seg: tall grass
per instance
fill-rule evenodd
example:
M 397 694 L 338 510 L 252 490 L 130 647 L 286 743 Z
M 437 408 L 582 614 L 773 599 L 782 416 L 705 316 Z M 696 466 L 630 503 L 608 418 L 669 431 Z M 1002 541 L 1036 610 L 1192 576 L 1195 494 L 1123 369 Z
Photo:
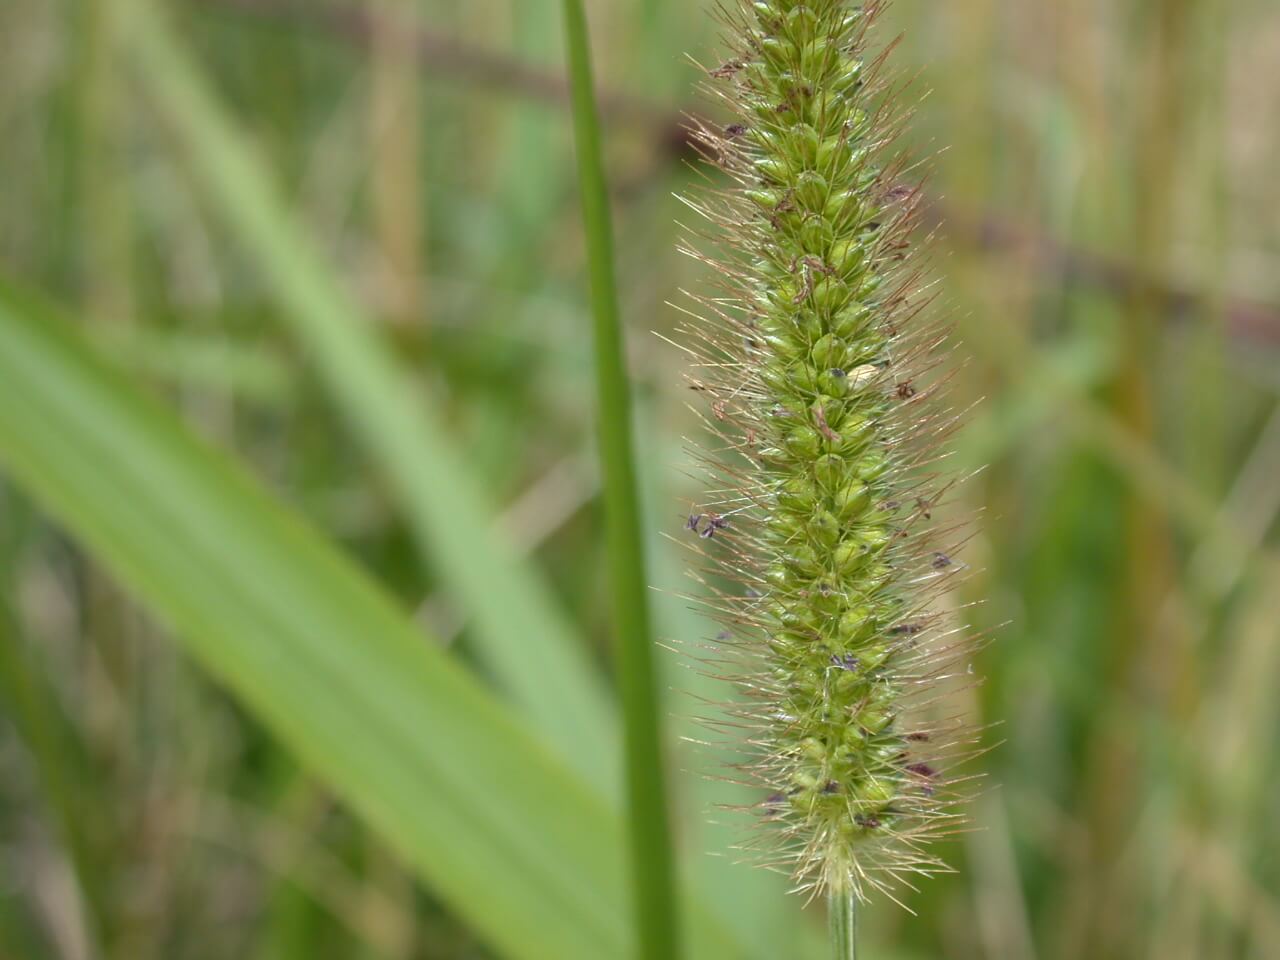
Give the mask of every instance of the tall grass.
M 550 0 L 397 3 L 378 40 L 362 24 L 385 8 L 358 0 L 187 0 L 159 5 L 171 29 L 126 27 L 129 5 L 88 0 L 11 0 L 0 5 L 0 275 L 57 303 L 57 320 L 8 287 L 0 314 L 0 555 L 6 622 L 0 716 L 0 956 L 47 958 L 432 958 L 621 955 L 636 941 L 622 810 L 621 715 L 608 678 L 615 633 L 598 473 L 590 457 L 597 407 L 560 4 Z M 929 80 L 910 129 L 922 155 L 944 144 L 929 189 L 945 222 L 938 261 L 967 363 L 953 379 L 959 405 L 978 404 L 953 456 L 959 473 L 985 464 L 954 513 L 984 512 L 965 584 L 945 601 L 1000 638 L 974 661 L 989 684 L 954 707 L 1002 724 L 980 766 L 998 786 L 973 809 L 980 828 L 938 851 L 959 869 L 907 898 L 918 917 L 864 910 L 860 934 L 868 956 L 1065 960 L 1087 955 L 1213 960 L 1266 956 L 1280 937 L 1277 730 L 1277 313 L 1278 13 L 1265 3 L 900 3 L 885 14 L 897 63 Z M 681 55 L 712 59 L 706 4 L 587 2 L 615 232 L 618 302 L 632 332 L 630 365 L 656 633 L 686 646 L 708 640 L 681 595 L 682 502 L 700 499 L 680 446 L 699 429 L 664 342 L 679 316 L 661 304 L 708 277 L 673 253 L 679 194 L 697 180 L 678 121 L 694 78 Z M 708 802 L 752 803 L 760 796 L 706 776 L 708 760 L 673 734 L 665 744 L 688 957 L 821 957 L 827 930 L 776 878 L 735 863 L 733 819 L 706 812 Z M 656 679 L 672 729 L 688 734 L 718 693 L 659 646 Z M 301 517 L 309 559 L 275 552 L 270 532 Z M 215 657 L 261 664 L 231 682 L 207 669 Z M 172 488 L 156 465 L 184 463 L 191 478 Z M 487 812 L 470 827 L 445 818 L 449 809 Z

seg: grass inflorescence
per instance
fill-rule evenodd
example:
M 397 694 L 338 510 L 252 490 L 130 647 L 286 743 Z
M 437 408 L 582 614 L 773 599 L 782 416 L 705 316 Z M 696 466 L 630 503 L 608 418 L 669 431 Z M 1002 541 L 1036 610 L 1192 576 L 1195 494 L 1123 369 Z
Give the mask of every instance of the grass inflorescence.
M 747 667 L 732 674 L 747 700 L 730 708 L 728 724 L 747 731 L 754 757 L 743 766 L 766 797 L 759 804 L 771 859 L 785 861 L 804 891 L 888 893 L 909 875 L 943 869 L 926 842 L 956 828 L 958 784 L 950 769 L 971 733 L 937 706 L 940 683 L 968 648 L 961 633 L 947 634 L 930 605 L 960 568 L 950 544 L 959 534 L 933 520 L 948 485 L 935 451 L 956 420 L 938 401 L 947 378 L 936 373 L 947 330 L 924 316 L 932 298 L 913 233 L 922 199 L 909 162 L 894 144 L 907 115 L 898 105 L 904 95 L 868 43 L 879 5 L 828 0 L 736 2 L 721 9 L 731 48 L 724 62 L 708 70 L 709 88 L 736 117 L 725 126 L 696 125 L 705 157 L 727 174 L 686 201 L 712 226 L 708 239 L 691 230 L 686 251 L 713 264 L 721 281 L 684 326 L 684 347 L 696 357 L 692 385 L 710 400 L 706 419 L 715 440 L 699 453 L 712 467 L 715 489 L 688 520 L 719 587 L 714 605 L 723 651 Z

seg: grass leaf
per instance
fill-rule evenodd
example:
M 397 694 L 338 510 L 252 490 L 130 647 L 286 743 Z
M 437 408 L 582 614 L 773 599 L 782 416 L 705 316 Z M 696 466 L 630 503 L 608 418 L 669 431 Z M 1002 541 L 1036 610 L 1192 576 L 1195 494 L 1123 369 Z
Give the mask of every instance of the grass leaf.
M 0 459 L 23 489 L 77 536 L 124 585 L 172 628 L 195 659 L 237 693 L 274 733 L 390 842 L 463 918 L 507 956 L 532 959 L 622 956 L 630 940 L 618 823 L 607 807 L 448 657 L 427 642 L 387 597 L 321 538 L 269 499 L 238 468 L 187 436 L 176 422 L 78 345 L 61 322 L 0 289 Z
M 131 3 L 127 41 L 138 88 L 171 132 L 192 173 L 237 244 L 253 262 L 282 309 L 281 315 L 395 492 L 424 551 L 434 558 L 441 578 L 476 625 L 477 647 L 487 666 L 571 765 L 610 795 L 617 792 L 616 722 L 605 686 L 570 623 L 531 568 L 490 527 L 493 514 L 444 427 L 431 415 L 374 331 L 376 325 L 349 296 L 291 218 L 274 183 L 167 26 L 156 5 L 140 0 Z
M 619 820 L 595 785 L 574 774 L 518 719 L 417 629 L 387 595 L 314 531 L 268 497 L 235 463 L 192 438 L 173 417 L 85 349 L 61 319 L 17 290 L 0 283 L 0 466 L 176 634 L 193 657 L 238 696 L 276 736 L 374 828 L 456 912 L 503 955 L 522 960 L 570 960 L 628 955 L 633 942 Z M 694 954 L 702 960 L 741 956 L 741 948 L 696 905 L 688 910 Z

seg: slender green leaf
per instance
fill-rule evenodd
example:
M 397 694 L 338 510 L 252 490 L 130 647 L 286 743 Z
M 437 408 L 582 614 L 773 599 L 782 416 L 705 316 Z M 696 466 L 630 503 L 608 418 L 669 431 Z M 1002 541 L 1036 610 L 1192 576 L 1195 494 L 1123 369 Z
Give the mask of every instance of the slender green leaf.
M 669 960 L 678 955 L 673 865 L 647 581 L 633 441 L 633 423 L 614 268 L 612 228 L 602 157 L 586 22 L 581 0 L 564 0 L 564 18 L 580 190 L 587 249 L 594 331 L 598 432 L 606 514 L 613 625 L 616 641 L 617 682 L 623 705 L 630 849 L 642 958 Z
M 189 167 L 277 299 L 286 321 L 398 496 L 422 548 L 437 560 L 435 569 L 476 624 L 478 646 L 486 663 L 566 759 L 607 793 L 616 791 L 616 725 L 605 687 L 571 625 L 532 570 L 490 526 L 491 511 L 444 428 L 425 407 L 374 331 L 376 325 L 353 301 L 291 219 L 277 189 L 166 24 L 158 6 L 147 0 L 131 0 L 126 35 L 137 85 L 182 147 Z
M 581 785 L 456 665 L 423 638 L 385 596 L 311 531 L 267 499 L 241 472 L 185 435 L 169 416 L 133 393 L 124 379 L 92 360 L 54 318 L 26 314 L 10 294 L 0 295 L 0 456 L 21 486 L 80 537 L 121 581 L 172 627 L 199 661 L 241 696 L 275 733 L 409 859 L 423 877 L 488 940 L 513 958 L 620 956 L 629 940 L 618 825 L 597 796 Z
M 452 907 L 504 955 L 523 960 L 564 960 L 629 956 L 635 933 L 629 915 L 620 823 L 595 787 L 576 776 L 520 722 L 414 626 L 381 591 L 321 537 L 272 500 L 232 462 L 193 439 L 173 417 L 85 350 L 60 320 L 5 285 L 0 285 L 0 462 L 20 486 L 76 535 L 133 594 L 169 625 L 190 653 L 243 700 L 275 734 L 379 832 Z M 698 958 L 739 956 L 729 939 L 697 909 L 689 913 Z

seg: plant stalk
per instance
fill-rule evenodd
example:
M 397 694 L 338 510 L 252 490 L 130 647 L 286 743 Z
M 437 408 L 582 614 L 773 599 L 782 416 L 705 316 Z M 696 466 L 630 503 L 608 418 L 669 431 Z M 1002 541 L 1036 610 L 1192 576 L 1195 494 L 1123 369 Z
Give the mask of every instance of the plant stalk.
M 839 889 L 833 887 L 828 894 L 828 910 L 832 960 L 857 960 L 857 898 L 851 886 Z
M 677 960 L 679 941 L 674 897 L 675 873 L 668 819 L 659 707 L 632 428 L 630 392 L 615 274 L 612 230 L 586 24 L 582 0 L 566 0 L 563 5 L 574 130 L 593 315 L 599 445 L 603 481 L 613 625 L 616 636 L 617 681 L 624 718 L 627 811 L 639 960 Z

